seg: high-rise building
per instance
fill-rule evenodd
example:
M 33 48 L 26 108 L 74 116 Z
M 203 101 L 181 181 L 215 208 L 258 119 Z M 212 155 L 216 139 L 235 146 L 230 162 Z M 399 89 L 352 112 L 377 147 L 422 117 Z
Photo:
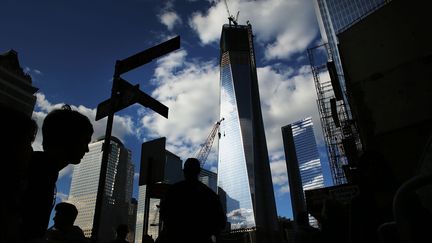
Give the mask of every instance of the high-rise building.
M 290 191 L 294 220 L 297 221 L 299 214 L 306 211 L 306 203 L 304 195 L 304 191 L 324 187 L 324 181 L 323 174 L 318 151 L 313 130 L 313 125 L 311 116 L 300 121 L 282 127 L 282 135 L 283 139 Z M 317 227 L 316 221 L 310 217 L 310 224 Z
M 218 163 L 218 191 L 223 199 L 231 232 L 249 231 L 256 236 L 256 242 L 274 242 L 273 232 L 278 230 L 275 202 L 267 148 L 262 118 L 254 51 L 252 30 L 251 25 L 223 25 L 220 44 L 221 51 L 220 64 L 220 117 L 225 119 L 220 126 L 221 136 L 219 140 Z
M 24 72 L 19 63 L 17 51 L 11 50 L 0 55 L 0 103 L 4 105 L 15 109 L 23 112 L 29 116 L 31 116 L 36 102 L 36 98 L 34 94 L 38 89 L 32 86 L 32 80 L 31 76 Z
M 118 138 L 111 137 L 111 150 L 109 154 L 107 167 L 105 191 L 103 199 L 99 233 L 98 238 L 101 242 L 109 241 L 115 238 L 115 230 L 118 224 L 128 224 L 128 214 L 130 203 L 132 197 L 133 183 L 134 167 L 131 161 L 131 152 L 122 143 Z M 75 166 L 74 168 L 68 201 L 76 206 L 79 213 L 75 223 L 82 228 L 86 237 L 90 237 L 92 232 L 94 216 L 102 158 L 102 150 L 104 138 L 100 138 L 95 142 L 89 144 L 89 152 L 85 154 L 80 164 Z
M 183 179 L 182 164 L 182 160 L 177 156 L 169 151 L 165 150 L 165 161 L 162 183 L 171 184 L 181 181 Z M 142 240 L 145 228 L 144 225 L 144 213 L 145 209 L 147 185 L 142 184 L 143 181 L 142 174 L 140 174 L 140 182 L 138 196 L 138 202 L 136 223 L 135 232 L 135 243 L 139 243 L 143 242 Z M 148 217 L 147 234 L 151 236 L 154 240 L 158 237 L 159 233 L 159 210 L 160 198 L 154 197 L 150 197 L 148 201 L 149 201 L 149 210 Z M 151 157 L 151 153 L 159 154 L 159 151 L 155 151 L 155 147 L 153 143 L 154 140 L 142 144 L 142 152 L 147 154 L 147 156 Z
M 343 72 L 338 47 L 337 49 L 338 43 L 337 35 L 356 22 L 365 17 L 376 9 L 385 4 L 389 0 L 316 0 L 315 3 L 318 22 L 320 27 L 320 31 L 323 41 L 329 45 L 334 63 L 341 82 L 341 86 L 344 87 L 345 85 L 343 77 Z
M 364 18 L 369 14 L 385 4 L 389 0 L 314 0 L 315 8 L 322 38 L 324 44 L 314 47 L 308 49 L 308 54 L 314 79 L 318 100 L 318 108 L 321 119 L 321 123 L 328 154 L 333 183 L 337 185 L 347 183 L 347 178 L 345 173 L 348 166 L 355 164 L 362 149 L 362 145 L 358 133 L 356 119 L 352 114 L 346 93 L 345 77 L 343 71 L 338 46 L 339 42 L 337 36 L 340 33 L 345 29 Z M 329 77 L 321 74 L 328 73 Z M 324 59 L 323 53 L 327 54 Z

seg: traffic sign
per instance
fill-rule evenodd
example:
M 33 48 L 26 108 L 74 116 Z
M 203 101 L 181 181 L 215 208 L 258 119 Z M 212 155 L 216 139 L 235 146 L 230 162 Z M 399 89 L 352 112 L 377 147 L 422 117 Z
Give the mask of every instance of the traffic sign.
M 113 97 L 104 101 L 99 104 L 97 108 L 96 121 L 101 119 L 107 116 L 112 112 L 114 113 L 123 109 L 135 103 L 138 103 L 153 110 L 168 119 L 168 107 L 156 100 L 139 89 L 139 85 L 134 86 L 125 80 L 121 78 L 117 78 L 117 91 Z
M 138 67 L 150 62 L 154 59 L 161 56 L 169 53 L 180 48 L 180 36 L 177 36 L 167 41 L 155 46 L 138 53 L 123 60 L 117 61 L 115 69 L 115 74 L 119 76 L 120 75 Z

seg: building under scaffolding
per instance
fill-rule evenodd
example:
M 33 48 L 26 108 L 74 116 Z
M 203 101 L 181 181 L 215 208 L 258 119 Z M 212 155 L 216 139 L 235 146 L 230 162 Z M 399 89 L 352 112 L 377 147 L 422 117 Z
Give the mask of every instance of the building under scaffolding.
M 361 149 L 361 144 L 354 121 L 350 117 L 348 107 L 343 98 L 345 90 L 340 86 L 340 76 L 336 70 L 333 60 L 333 56 L 328 44 L 324 44 L 308 49 L 308 54 L 318 98 L 317 102 L 322 128 L 327 149 L 333 182 L 336 185 L 347 183 L 349 179 L 349 174 L 345 174 L 349 171 L 349 165 L 355 164 L 358 153 Z M 327 53 L 327 58 L 323 58 L 323 52 Z

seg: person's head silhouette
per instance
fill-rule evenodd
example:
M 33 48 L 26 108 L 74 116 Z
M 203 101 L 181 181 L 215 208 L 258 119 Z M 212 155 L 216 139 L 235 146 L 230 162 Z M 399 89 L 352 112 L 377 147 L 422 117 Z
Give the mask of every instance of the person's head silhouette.
M 69 203 L 61 202 L 55 206 L 55 211 L 56 211 L 55 215 L 53 219 L 54 223 L 54 227 L 58 229 L 65 229 L 65 228 L 73 226 L 73 225 L 78 214 L 78 210 L 77 209 L 74 205 Z
M 118 240 L 119 239 L 126 239 L 128 232 L 129 234 L 129 229 L 128 225 L 124 224 L 120 224 L 120 226 L 119 224 L 116 230 Z
M 43 123 L 42 129 L 43 139 L 43 149 L 60 164 L 60 168 L 69 164 L 79 164 L 85 153 L 88 152 L 88 143 L 90 142 L 93 131 L 93 127 L 88 118 L 77 111 L 72 110 L 69 106 L 65 105 L 62 109 L 52 110 L 46 117 Z
M 201 168 L 199 160 L 195 158 L 189 158 L 185 161 L 183 169 L 184 176 L 186 180 L 198 180 L 198 177 L 201 170 Z

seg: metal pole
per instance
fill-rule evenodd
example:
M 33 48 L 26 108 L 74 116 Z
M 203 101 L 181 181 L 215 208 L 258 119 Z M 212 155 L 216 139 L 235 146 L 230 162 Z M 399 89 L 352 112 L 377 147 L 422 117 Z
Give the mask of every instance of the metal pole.
M 153 159 L 150 157 L 147 164 L 147 174 L 145 196 L 144 220 L 143 235 L 148 235 L 149 216 L 150 202 L 150 195 L 151 178 L 151 174 Z
M 108 116 L 105 137 L 103 147 L 103 151 L 101 165 L 99 180 L 96 201 L 95 206 L 95 210 L 93 220 L 93 225 L 91 239 L 91 243 L 98 243 L 98 236 L 100 228 L 100 222 L 102 211 L 103 200 L 105 191 L 106 177 L 108 159 L 111 147 L 110 144 L 112 129 L 114 115 L 113 102 L 110 103 L 111 108 Z M 111 98 L 113 101 L 117 91 L 117 79 L 119 76 L 117 73 L 117 67 L 113 78 L 113 84 L 112 89 Z M 116 68 L 119 62 L 120 61 L 116 61 Z

